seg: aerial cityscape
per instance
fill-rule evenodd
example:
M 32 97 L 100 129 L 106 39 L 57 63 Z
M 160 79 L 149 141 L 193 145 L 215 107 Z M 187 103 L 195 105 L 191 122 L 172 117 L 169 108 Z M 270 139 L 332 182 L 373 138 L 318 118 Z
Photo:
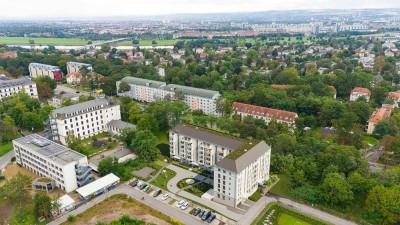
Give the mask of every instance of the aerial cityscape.
M 1 3 L 3 11 L 0 17 L 0 225 L 143 225 L 147 224 L 198 225 L 400 225 L 400 1 L 342 0 L 288 0 L 284 2 L 267 0 L 192 0 L 138 1 L 116 2 L 88 0 L 71 0 L 63 4 L 46 0 L 31 1 L 15 0 Z

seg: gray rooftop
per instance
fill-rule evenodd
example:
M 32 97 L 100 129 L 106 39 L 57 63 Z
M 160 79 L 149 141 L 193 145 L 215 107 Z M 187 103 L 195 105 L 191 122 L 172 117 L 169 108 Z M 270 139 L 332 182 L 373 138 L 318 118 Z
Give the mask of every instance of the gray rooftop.
M 235 160 L 228 157 L 223 158 L 223 159 L 216 164 L 216 166 L 237 173 L 241 172 L 243 170 L 249 165 L 256 160 L 263 154 L 270 149 L 272 148 L 264 142 L 266 141 L 260 141 L 259 143 Z
M 46 158 L 48 158 L 62 165 L 66 165 L 70 163 L 75 162 L 83 158 L 86 158 L 86 156 L 73 150 L 62 145 L 49 140 L 37 134 L 32 134 L 30 135 L 13 140 L 15 142 L 21 145 L 25 148 L 36 152 Z
M 222 133 L 220 134 L 217 132 L 203 128 L 199 127 L 197 127 L 185 124 L 179 124 L 178 123 L 172 131 L 172 132 L 198 139 L 218 145 L 227 147 L 228 148 L 235 149 L 243 145 L 244 141 L 233 138 L 235 137 L 230 138 L 229 136 Z
M 83 66 L 92 67 L 92 65 L 90 64 L 78 62 L 67 62 L 67 65 L 76 66 Z
M 30 63 L 29 66 L 37 67 L 41 68 L 52 69 L 59 69 L 59 67 L 57 66 L 50 65 L 46 64 L 36 63 Z
M 132 129 L 136 129 L 136 126 L 132 124 L 119 120 L 112 120 L 106 124 L 108 125 L 106 126 L 114 127 L 122 130 L 123 129 L 129 128 Z
M 28 78 L 22 77 L 24 78 L 14 79 L 0 80 L 0 88 L 12 87 L 26 85 L 34 84 L 35 83 Z
M 173 91 L 180 91 L 188 95 L 198 96 L 206 98 L 212 98 L 217 95 L 220 95 L 218 91 L 209 90 L 205 89 L 196 88 L 185 86 L 173 84 L 169 84 L 169 85 L 163 87 L 164 90 Z
M 57 109 L 52 112 L 53 115 L 59 114 L 63 114 L 74 113 L 79 111 L 88 110 L 94 107 L 103 107 L 108 105 L 109 103 L 106 99 L 102 98 L 97 98 L 97 99 L 89 101 L 76 104 L 72 105 Z
M 127 82 L 127 83 L 139 85 L 143 86 L 147 86 L 157 88 L 159 88 L 166 85 L 166 82 L 157 81 L 153 80 L 145 79 L 134 77 L 126 77 L 121 80 L 122 81 Z

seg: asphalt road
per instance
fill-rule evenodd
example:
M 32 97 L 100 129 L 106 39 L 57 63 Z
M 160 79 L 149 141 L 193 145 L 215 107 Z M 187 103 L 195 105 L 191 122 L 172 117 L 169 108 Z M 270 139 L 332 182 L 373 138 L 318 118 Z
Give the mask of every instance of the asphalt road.
M 126 184 L 121 184 L 120 186 L 96 198 L 92 201 L 87 203 L 55 220 L 49 223 L 48 225 L 57 225 L 62 223 L 66 221 L 69 215 L 76 215 L 83 212 L 106 199 L 108 197 L 117 194 L 125 194 L 137 200 L 142 202 L 150 207 L 155 209 L 164 214 L 165 214 L 182 222 L 185 224 L 196 225 L 204 225 L 204 222 L 203 222 L 188 214 L 175 207 L 169 205 L 154 198 L 139 190 L 133 188 Z M 146 200 L 141 200 L 143 196 Z
M 5 166 L 12 160 L 10 159 L 14 156 L 14 152 L 13 150 L 11 151 L 4 155 L 5 156 L 0 157 L 0 170 L 4 168 L 5 168 Z

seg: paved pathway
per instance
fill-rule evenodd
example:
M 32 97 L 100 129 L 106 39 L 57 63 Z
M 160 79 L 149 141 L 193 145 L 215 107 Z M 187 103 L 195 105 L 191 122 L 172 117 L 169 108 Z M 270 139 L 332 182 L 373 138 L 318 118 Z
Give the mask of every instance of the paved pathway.
M 0 158 L 0 170 L 1 170 L 6 167 L 7 164 L 11 162 L 11 158 L 14 157 L 14 152 L 12 149 L 11 151 L 1 157 Z
M 203 222 L 188 214 L 172 206 L 166 206 L 167 203 L 162 202 L 154 198 L 139 190 L 133 188 L 126 184 L 121 184 L 120 186 L 96 198 L 92 201 L 87 203 L 72 211 L 60 217 L 54 221 L 51 222 L 47 225 L 57 225 L 62 223 L 66 221 L 69 215 L 76 215 L 81 213 L 92 207 L 97 204 L 103 201 L 107 198 L 113 195 L 118 194 L 125 194 L 137 200 L 142 202 L 150 207 L 155 209 L 164 214 L 177 219 L 185 224 L 198 225 L 204 225 L 204 222 Z M 146 198 L 145 200 L 141 201 L 142 197 Z

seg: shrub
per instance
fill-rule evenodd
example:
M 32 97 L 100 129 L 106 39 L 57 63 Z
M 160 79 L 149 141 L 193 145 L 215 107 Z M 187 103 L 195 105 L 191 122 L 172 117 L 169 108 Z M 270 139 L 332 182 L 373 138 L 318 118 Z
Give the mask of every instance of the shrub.
M 11 160 L 11 162 L 15 162 L 16 161 L 16 157 L 12 157 Z
M 69 215 L 67 219 L 68 222 L 73 222 L 75 220 L 75 216 L 73 215 Z

